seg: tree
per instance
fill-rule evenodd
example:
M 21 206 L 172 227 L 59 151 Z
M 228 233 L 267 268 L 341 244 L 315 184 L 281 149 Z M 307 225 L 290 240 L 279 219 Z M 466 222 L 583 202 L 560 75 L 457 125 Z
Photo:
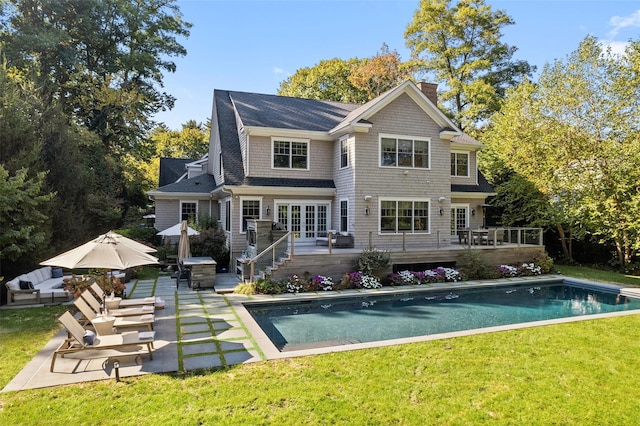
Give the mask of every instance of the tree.
M 624 56 L 616 56 L 603 49 L 595 38 L 587 37 L 571 55 L 544 68 L 537 85 L 525 82 L 509 94 L 501 111 L 493 117 L 491 128 L 486 132 L 485 146 L 498 155 L 502 162 L 545 194 L 554 214 L 552 218 L 558 226 L 566 225 L 573 234 L 579 236 L 594 236 L 601 242 L 612 241 L 616 247 L 618 260 L 623 264 L 630 263 L 638 246 L 640 231 L 640 219 L 637 214 L 640 201 L 640 125 L 638 73 L 640 69 L 640 42 L 632 42 Z
M 177 41 L 176 36 L 188 36 L 191 25 L 183 20 L 173 0 L 8 0 L 14 7 L 8 8 L 6 22 L 0 37 L 9 65 L 21 70 L 34 70 L 43 86 L 48 88 L 51 99 L 60 99 L 64 111 L 68 116 L 99 135 L 111 154 L 120 155 L 138 147 L 153 124 L 150 119 L 154 113 L 173 107 L 174 98 L 161 91 L 164 72 L 175 72 L 176 66 L 169 58 L 186 55 L 186 50 Z
M 525 61 L 512 61 L 516 48 L 500 42 L 501 29 L 515 22 L 503 11 L 495 11 L 482 0 L 461 0 L 451 7 L 451 0 L 421 0 L 419 8 L 405 31 L 406 46 L 411 50 L 412 59 L 419 61 L 419 70 L 431 76 L 435 82 L 444 86 L 439 96 L 439 100 L 446 111 L 462 129 L 471 126 L 477 126 L 486 120 L 499 109 L 500 99 L 504 97 L 506 89 L 516 86 L 524 76 L 530 76 L 535 69 Z
M 372 57 L 363 59 L 353 58 L 346 60 L 336 58 L 328 60 L 323 60 L 314 66 L 298 69 L 296 73 L 281 83 L 278 94 L 282 96 L 287 96 L 352 103 L 364 103 L 391 89 L 406 80 L 411 79 L 412 63 L 403 63 L 397 51 L 390 51 L 387 45 L 383 44 L 380 51 Z
M 359 59 L 353 58 L 345 61 L 337 58 L 322 60 L 314 66 L 299 69 L 279 85 L 278 95 L 304 98 L 308 99 L 327 100 L 350 103 L 365 103 L 368 99 L 366 92 L 354 86 L 349 80 L 351 69 L 359 63 Z
M 39 173 L 32 178 L 28 178 L 28 169 L 19 169 L 15 175 L 11 175 L 0 163 L 0 197 L 3 201 L 0 205 L 0 271 L 2 259 L 16 260 L 24 254 L 37 249 L 48 239 L 47 231 L 41 226 L 49 219 L 45 214 L 41 213 L 42 205 L 53 198 L 54 193 L 44 193 L 43 189 L 45 185 L 45 173 Z

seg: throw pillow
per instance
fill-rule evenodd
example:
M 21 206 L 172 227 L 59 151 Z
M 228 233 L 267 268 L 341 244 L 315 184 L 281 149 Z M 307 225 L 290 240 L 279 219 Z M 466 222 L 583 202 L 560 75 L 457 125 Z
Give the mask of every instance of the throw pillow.
M 63 272 L 62 268 L 55 268 L 53 269 L 52 270 L 52 278 L 62 278 L 63 276 Z
M 25 290 L 34 289 L 34 287 L 31 281 L 25 281 L 21 280 L 20 279 L 19 284 L 21 290 Z
M 86 330 L 84 334 L 83 339 L 85 344 L 90 346 L 94 344 L 95 334 L 94 332 L 90 330 Z

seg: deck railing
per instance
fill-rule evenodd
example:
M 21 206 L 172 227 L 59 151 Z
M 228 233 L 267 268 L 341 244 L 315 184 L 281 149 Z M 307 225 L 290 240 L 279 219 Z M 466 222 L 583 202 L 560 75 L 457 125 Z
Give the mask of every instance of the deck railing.
M 249 263 L 250 269 L 250 276 L 252 280 L 256 276 L 256 272 L 264 272 L 268 267 L 274 267 L 279 260 L 289 256 L 293 257 L 293 239 L 292 237 L 291 251 L 289 251 L 288 239 L 294 234 L 288 232 L 260 253 L 250 259 Z

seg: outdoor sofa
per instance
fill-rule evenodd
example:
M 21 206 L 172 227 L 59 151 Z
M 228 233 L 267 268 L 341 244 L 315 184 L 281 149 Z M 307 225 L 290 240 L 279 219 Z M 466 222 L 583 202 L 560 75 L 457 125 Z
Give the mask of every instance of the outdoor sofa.
M 48 266 L 31 271 L 27 274 L 23 274 L 5 283 L 7 290 L 7 305 L 51 303 L 58 303 L 70 301 L 72 297 L 70 293 L 64 289 L 64 279 L 72 276 L 64 276 L 61 268 L 55 268 Z

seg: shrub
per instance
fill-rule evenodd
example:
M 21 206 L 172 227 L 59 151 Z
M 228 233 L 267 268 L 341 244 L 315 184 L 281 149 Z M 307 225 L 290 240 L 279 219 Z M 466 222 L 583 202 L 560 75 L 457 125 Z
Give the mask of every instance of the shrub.
M 373 248 L 371 249 L 364 249 L 361 254 L 357 262 L 356 269 L 366 275 L 374 275 L 378 273 L 390 264 L 390 252 Z
M 226 234 L 223 230 L 216 227 L 217 228 L 209 228 L 201 231 L 199 235 L 193 236 L 191 238 L 191 251 L 194 256 L 211 256 L 217 263 L 218 272 L 220 272 L 222 268 L 226 268 L 229 266 L 230 256 L 226 240 Z
M 235 287 L 233 292 L 236 294 L 251 295 L 253 295 L 257 293 L 255 283 L 251 282 L 246 282 L 240 284 Z
M 495 274 L 490 266 L 481 250 L 466 248 L 460 258 L 462 266 L 461 269 L 467 279 L 470 280 L 493 278 Z
M 263 294 L 280 294 L 284 292 L 285 284 L 281 281 L 272 280 L 271 278 L 258 278 L 254 283 L 256 293 Z
M 539 266 L 542 274 L 547 274 L 551 272 L 553 268 L 554 264 L 553 260 L 545 251 L 541 251 L 534 257 L 533 262 L 535 265 Z

